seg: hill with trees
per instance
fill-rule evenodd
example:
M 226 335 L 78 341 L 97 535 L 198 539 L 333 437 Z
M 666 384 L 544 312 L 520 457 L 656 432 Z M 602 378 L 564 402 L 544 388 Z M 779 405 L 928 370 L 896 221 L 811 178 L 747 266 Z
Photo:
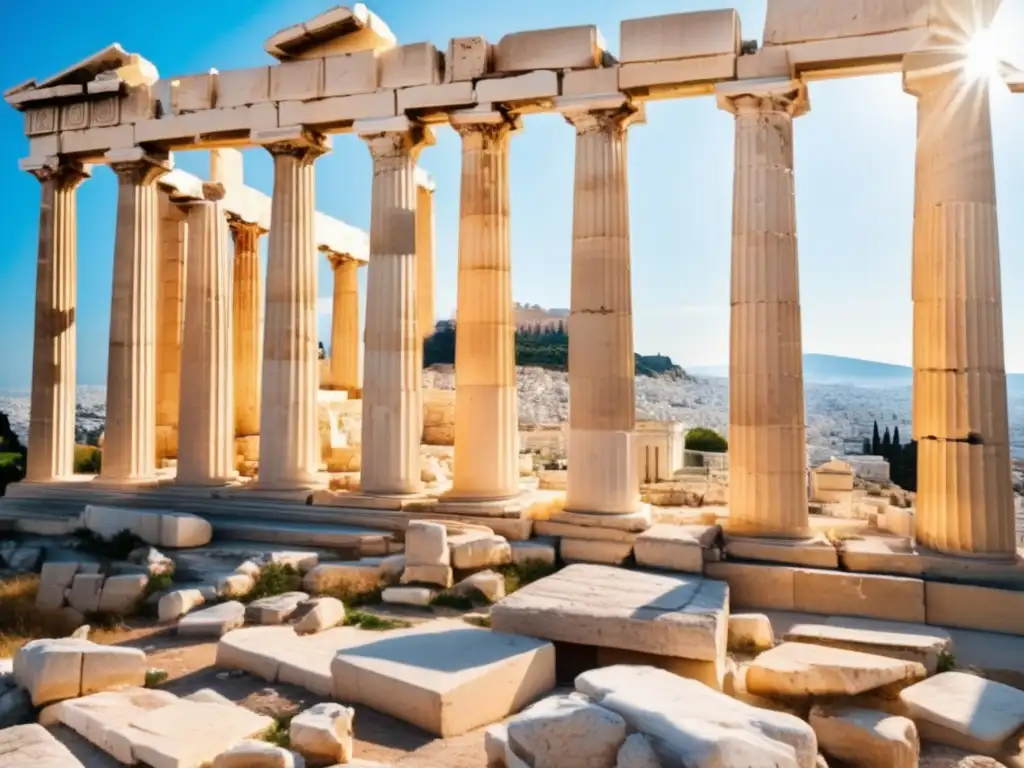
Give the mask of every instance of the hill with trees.
M 539 325 L 532 328 L 518 329 L 515 335 L 515 360 L 517 366 L 531 366 L 560 371 L 568 371 L 568 335 L 566 323 L 560 322 L 557 326 L 545 328 Z M 441 322 L 436 326 L 435 333 L 424 342 L 423 363 L 425 367 L 436 364 L 455 364 L 456 328 L 454 322 Z M 662 376 L 683 380 L 689 379 L 686 372 L 665 355 L 636 355 L 636 374 L 640 376 Z

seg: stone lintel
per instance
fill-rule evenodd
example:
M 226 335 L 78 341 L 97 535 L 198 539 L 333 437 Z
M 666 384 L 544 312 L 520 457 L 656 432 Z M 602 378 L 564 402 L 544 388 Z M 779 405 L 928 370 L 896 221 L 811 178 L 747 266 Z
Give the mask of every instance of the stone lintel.
M 164 170 L 168 172 L 173 170 L 173 160 L 170 153 L 146 149 L 142 147 L 136 147 L 125 149 L 111 149 L 103 156 L 104 162 L 108 165 L 138 163 L 147 163 Z
M 5 100 L 14 95 L 22 92 L 31 90 L 37 87 L 35 80 L 31 78 L 7 89 L 2 93 Z
M 353 132 L 362 137 L 391 133 L 410 133 L 417 130 L 426 130 L 419 122 L 406 116 L 394 116 L 353 121 Z
M 119 78 L 110 78 L 108 79 L 99 79 L 86 84 L 87 93 L 91 95 L 108 95 L 114 93 L 120 93 L 123 89 L 125 82 Z
M 84 178 L 91 176 L 91 165 L 82 163 L 76 160 L 62 156 L 56 155 L 44 157 L 27 157 L 19 160 L 19 169 L 32 174 L 39 178 L 52 174 L 59 173 L 62 169 L 73 170 Z
M 67 84 L 29 90 L 22 90 L 4 98 L 9 105 L 21 111 L 40 102 L 46 102 L 71 98 L 81 96 L 84 92 L 83 85 Z
M 326 152 L 332 148 L 332 142 L 330 137 L 312 130 L 304 126 L 297 125 L 277 128 L 254 130 L 250 132 L 250 139 L 254 145 L 267 147 L 277 144 L 286 144 L 298 147 L 307 147 L 311 149 L 321 149 Z
M 794 116 L 805 114 L 810 108 L 806 84 L 801 81 L 787 78 L 760 78 L 756 79 L 720 83 L 715 86 L 716 103 L 720 109 L 736 114 L 736 100 L 746 97 L 773 100 L 787 106 L 787 111 Z

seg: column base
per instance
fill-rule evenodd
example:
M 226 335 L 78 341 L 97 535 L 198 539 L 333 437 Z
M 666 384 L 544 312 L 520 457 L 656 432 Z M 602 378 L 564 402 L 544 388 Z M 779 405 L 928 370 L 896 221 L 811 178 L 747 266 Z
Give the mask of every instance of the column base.
M 166 484 L 167 479 L 155 475 L 150 477 L 142 478 L 108 478 L 98 475 L 90 482 L 97 487 L 115 489 L 126 488 L 130 489 L 145 488 L 153 488 L 158 487 L 162 483 Z
M 837 548 L 823 535 L 803 539 L 748 537 L 726 535 L 724 551 L 730 560 L 747 560 L 805 567 L 835 569 L 839 567 L 839 558 Z
M 566 509 L 555 513 L 550 516 L 550 521 L 566 525 L 575 526 L 581 529 L 581 536 L 586 539 L 585 530 L 589 528 L 603 528 L 633 533 L 637 533 L 647 530 L 652 524 L 651 506 L 646 503 L 640 503 L 636 511 L 628 513 L 617 514 L 574 509 Z
M 314 495 L 311 501 L 312 505 L 334 506 L 387 511 L 400 511 L 410 509 L 433 508 L 436 500 L 424 493 L 414 494 L 376 494 L 353 490 L 318 490 Z
M 812 537 L 813 533 L 809 526 L 797 530 L 781 527 L 770 527 L 744 521 L 732 520 L 727 517 L 722 520 L 722 531 L 728 535 L 740 537 L 757 538 L 797 541 L 806 540 Z
M 521 489 L 518 493 L 501 498 L 491 499 L 470 498 L 458 495 L 450 491 L 441 494 L 437 499 L 436 508 L 437 512 L 486 518 L 505 517 L 518 517 L 536 501 L 536 495 L 533 490 Z

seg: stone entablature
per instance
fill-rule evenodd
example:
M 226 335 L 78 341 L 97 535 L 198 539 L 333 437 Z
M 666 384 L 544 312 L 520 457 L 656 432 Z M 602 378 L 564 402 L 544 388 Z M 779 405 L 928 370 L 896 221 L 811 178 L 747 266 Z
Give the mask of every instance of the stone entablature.
M 281 61 L 271 65 L 160 78 L 153 64 L 115 44 L 40 84 L 30 80 L 4 93 L 8 103 L 25 113 L 31 156 L 65 155 L 96 162 L 109 150 L 145 144 L 167 150 L 250 145 L 250 132 L 300 125 L 324 133 L 349 132 L 357 120 L 407 116 L 428 124 L 447 122 L 451 111 L 500 106 L 520 113 L 557 111 L 556 100 L 623 93 L 637 100 L 711 95 L 716 83 L 738 79 L 831 77 L 898 71 L 903 57 L 920 44 L 928 32 L 930 0 L 894 4 L 875 0 L 825 4 L 815 0 L 769 0 L 763 47 L 758 51 L 742 44 L 738 13 L 730 9 L 681 13 L 621 21 L 619 56 L 609 51 L 598 29 L 592 25 L 514 32 L 492 44 L 481 37 L 454 38 L 444 52 L 428 41 L 399 46 L 385 24 L 362 5 L 335 8 L 271 36 L 265 48 Z

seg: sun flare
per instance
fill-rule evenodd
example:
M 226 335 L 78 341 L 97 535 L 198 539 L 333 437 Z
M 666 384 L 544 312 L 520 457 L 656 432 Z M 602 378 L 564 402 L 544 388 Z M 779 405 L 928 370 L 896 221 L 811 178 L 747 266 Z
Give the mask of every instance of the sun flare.
M 991 28 L 985 28 L 976 32 L 966 45 L 966 55 L 965 68 L 968 75 L 973 79 L 988 79 L 999 74 L 1001 63 L 1001 59 L 999 51 L 999 41 Z

